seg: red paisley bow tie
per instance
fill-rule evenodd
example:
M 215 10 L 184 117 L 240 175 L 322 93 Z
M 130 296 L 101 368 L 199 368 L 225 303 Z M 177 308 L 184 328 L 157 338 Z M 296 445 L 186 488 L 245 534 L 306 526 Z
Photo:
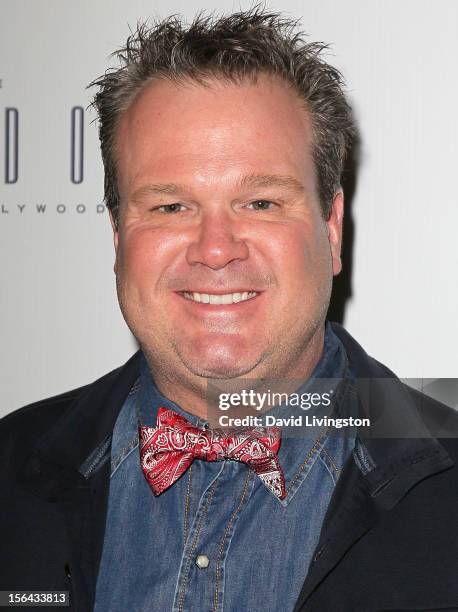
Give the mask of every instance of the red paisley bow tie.
M 160 406 L 158 410 L 156 427 L 140 426 L 139 431 L 141 466 L 146 479 L 155 495 L 159 495 L 173 484 L 185 472 L 195 459 L 210 461 L 234 460 L 246 463 L 261 479 L 267 488 L 281 500 L 286 496 L 284 476 L 276 455 L 280 447 L 280 430 L 275 427 L 261 427 L 231 431 L 226 429 L 203 430 L 190 424 L 184 417 L 172 410 Z

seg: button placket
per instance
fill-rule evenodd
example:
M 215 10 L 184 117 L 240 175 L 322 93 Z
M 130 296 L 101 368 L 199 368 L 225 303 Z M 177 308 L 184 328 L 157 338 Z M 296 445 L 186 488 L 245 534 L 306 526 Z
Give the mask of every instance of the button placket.
M 184 612 L 185 600 L 190 580 L 191 571 L 193 564 L 197 565 L 197 558 L 200 554 L 196 554 L 200 538 L 203 531 L 207 513 L 218 485 L 218 479 L 224 468 L 224 462 L 220 470 L 202 497 L 194 522 L 188 534 L 179 574 L 173 609 L 174 612 Z

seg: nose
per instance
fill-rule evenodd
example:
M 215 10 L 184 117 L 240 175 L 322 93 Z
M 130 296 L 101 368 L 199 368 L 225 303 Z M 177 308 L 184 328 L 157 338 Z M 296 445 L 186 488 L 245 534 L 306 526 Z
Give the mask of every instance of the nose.
M 223 268 L 228 264 L 236 260 L 244 260 L 248 258 L 249 252 L 248 247 L 245 241 L 237 237 L 237 220 L 231 218 L 230 214 L 226 214 L 219 211 L 208 211 L 202 214 L 202 218 L 197 230 L 195 238 L 189 246 L 187 252 L 187 262 L 191 265 L 201 264 L 206 266 L 215 270 Z

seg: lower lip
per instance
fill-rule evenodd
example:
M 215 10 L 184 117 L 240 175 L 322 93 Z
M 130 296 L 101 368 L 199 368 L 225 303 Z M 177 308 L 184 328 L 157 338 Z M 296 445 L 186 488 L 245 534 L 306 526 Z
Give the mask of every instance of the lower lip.
M 200 302 L 195 301 L 185 297 L 182 293 L 177 293 L 185 302 L 194 307 L 202 312 L 211 313 L 209 312 L 234 311 L 241 310 L 252 305 L 256 305 L 258 301 L 262 294 L 262 292 L 258 292 L 257 295 L 249 299 L 229 304 L 215 304 Z

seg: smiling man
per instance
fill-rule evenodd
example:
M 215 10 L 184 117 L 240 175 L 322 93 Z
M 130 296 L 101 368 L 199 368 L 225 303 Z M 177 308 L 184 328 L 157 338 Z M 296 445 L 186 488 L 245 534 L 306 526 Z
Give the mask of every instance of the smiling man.
M 334 274 L 339 274 L 344 206 L 341 177 L 354 129 L 340 74 L 321 58 L 321 45 L 305 42 L 293 23 L 258 9 L 216 19 L 199 16 L 188 27 L 175 17 L 139 29 L 120 52 L 121 66 L 96 80 L 106 198 L 114 234 L 116 281 L 121 311 L 141 350 L 124 366 L 88 386 L 17 411 L 2 421 L 2 554 L 6 560 L 1 589 L 69 591 L 72 610 L 120 611 L 355 611 L 415 609 L 456 609 L 457 532 L 448 528 L 456 519 L 456 444 L 450 440 L 438 441 L 431 432 L 430 412 L 449 418 L 447 410 L 403 386 L 388 369 L 367 355 L 343 328 L 326 321 Z M 231 429 L 211 425 L 208 388 L 213 383 L 242 386 L 242 394 L 225 394 L 226 399 L 259 397 L 264 410 L 255 409 L 254 426 Z M 271 390 L 259 392 L 268 381 L 293 382 L 292 393 L 270 404 Z M 265 426 L 261 417 L 268 412 L 275 423 L 292 423 L 296 431 Z M 362 414 L 383 424 L 365 433 Z M 294 394 L 307 404 L 290 402 Z
M 183 75 L 177 82 L 152 77 L 120 119 L 115 144 L 120 207 L 113 220 L 116 251 L 116 274 L 121 308 L 128 325 L 142 347 L 157 385 L 165 395 L 204 417 L 206 413 L 205 391 L 207 378 L 266 377 L 308 378 L 323 351 L 324 321 L 330 297 L 332 274 L 340 271 L 343 195 L 337 189 L 324 219 L 313 157 L 313 123 L 299 95 L 277 75 L 259 74 L 255 82 L 249 75 L 241 83 L 210 76 L 200 84 Z

